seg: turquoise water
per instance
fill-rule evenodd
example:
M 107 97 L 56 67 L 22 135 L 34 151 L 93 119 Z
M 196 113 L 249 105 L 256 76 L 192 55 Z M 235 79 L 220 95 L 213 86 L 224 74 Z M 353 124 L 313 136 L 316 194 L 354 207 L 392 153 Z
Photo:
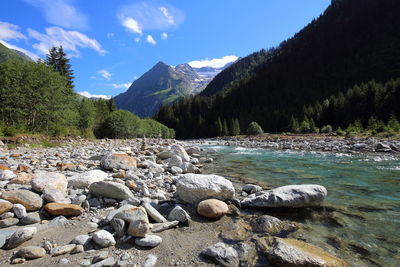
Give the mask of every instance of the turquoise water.
M 280 216 L 301 223 L 304 229 L 294 234 L 293 237 L 302 239 L 319 246 L 344 259 L 352 266 L 400 266 L 400 160 L 392 155 L 356 155 L 308 152 L 281 151 L 207 145 L 203 148 L 215 148 L 218 152 L 213 154 L 214 162 L 211 172 L 227 176 L 247 178 L 258 180 L 271 187 L 275 187 L 292 184 L 319 184 L 325 186 L 329 192 L 323 209 L 308 211 L 303 214 L 290 217 L 284 215 Z

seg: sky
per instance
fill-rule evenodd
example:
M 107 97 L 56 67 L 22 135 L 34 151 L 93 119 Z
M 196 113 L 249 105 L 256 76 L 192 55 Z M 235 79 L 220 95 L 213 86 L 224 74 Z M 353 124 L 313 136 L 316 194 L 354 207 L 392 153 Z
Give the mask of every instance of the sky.
M 150 0 L 144 1 L 124 0 L 3 0 L 0 11 L 0 42 L 10 48 L 21 50 L 35 59 L 44 58 L 50 47 L 62 45 L 68 56 L 74 72 L 75 91 L 89 97 L 112 97 L 127 90 L 131 83 L 160 61 L 173 66 L 183 63 L 188 63 L 193 67 L 202 67 L 207 66 L 218 67 L 259 50 L 270 48 L 291 37 L 324 11 L 331 0 L 253 0 L 249 1 L 243 0 Z

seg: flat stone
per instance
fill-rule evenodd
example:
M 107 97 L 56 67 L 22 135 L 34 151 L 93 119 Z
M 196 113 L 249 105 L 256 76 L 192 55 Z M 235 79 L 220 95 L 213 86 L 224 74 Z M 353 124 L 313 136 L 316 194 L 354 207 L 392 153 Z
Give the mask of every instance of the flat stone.
M 176 181 L 176 190 L 177 194 L 183 201 L 194 204 L 200 201 L 205 199 L 214 198 L 222 200 L 226 200 L 234 198 L 235 191 L 232 183 L 228 180 L 220 176 L 216 175 L 187 174 L 185 174 L 178 177 Z
M 53 172 L 48 172 L 46 173 L 40 173 L 34 174 L 33 178 L 31 182 L 31 185 L 34 191 L 42 193 L 46 189 L 54 189 L 62 192 L 66 192 L 67 186 L 67 180 L 64 174 Z
M 58 215 L 67 216 L 78 216 L 82 214 L 83 210 L 79 205 L 72 204 L 56 203 L 49 203 L 44 206 L 44 207 L 46 211 L 50 214 L 54 216 L 60 216 Z
M 0 230 L 0 248 L 1 248 L 5 245 L 6 241 L 10 236 L 16 232 L 16 230 Z
M 15 218 L 8 218 L 6 219 L 0 220 L 0 228 L 6 228 L 11 226 L 16 225 L 19 223 L 19 219 Z
M 184 210 L 181 206 L 177 205 L 171 211 L 168 216 L 168 220 L 173 221 L 178 221 L 182 224 L 180 225 L 189 225 L 189 223 L 191 219 L 190 215 Z
M 151 232 L 156 233 L 162 232 L 169 229 L 175 228 L 179 223 L 179 221 L 169 221 L 171 222 L 160 223 L 156 223 L 152 225 Z
M 35 259 L 43 257 L 46 255 L 46 252 L 44 248 L 37 246 L 28 246 L 23 248 L 18 251 L 18 255 L 23 258 L 28 259 Z
M 198 214 L 208 218 L 219 218 L 223 216 L 229 212 L 229 208 L 227 204 L 225 202 L 215 199 L 209 199 L 201 201 L 198 205 L 197 210 Z
M 115 153 L 113 154 L 108 154 L 104 156 L 101 160 L 100 165 L 102 168 L 106 170 L 119 169 L 129 170 L 138 168 L 137 167 L 137 160 L 134 158 L 124 153 L 117 154 Z
M 68 187 L 77 188 L 88 188 L 91 184 L 95 182 L 104 181 L 107 177 L 108 176 L 106 172 L 99 170 L 93 170 L 86 172 L 78 174 L 77 174 L 68 179 Z
M 71 242 L 71 243 L 79 245 L 87 246 L 90 242 L 93 239 L 88 235 L 79 235 L 75 237 Z
M 317 206 L 321 205 L 323 201 L 327 194 L 326 188 L 320 185 L 290 185 L 286 186 L 280 187 L 267 191 L 263 194 L 256 196 L 247 197 L 241 201 L 241 205 L 245 207 L 268 208 L 293 207 L 293 208 L 306 207 Z
M 135 244 L 136 244 L 143 247 L 155 247 L 162 243 L 162 238 L 158 236 L 154 235 L 146 235 L 145 237 L 141 238 L 136 238 L 135 240 Z
M 237 251 L 233 248 L 228 246 L 221 242 L 216 244 L 215 244 L 203 250 L 201 253 L 202 256 L 211 259 L 215 262 L 223 266 L 230 266 L 228 267 L 238 266 L 239 262 L 238 255 Z
M 104 260 L 94 264 L 90 265 L 90 267 L 97 267 L 110 266 L 114 266 L 116 261 L 115 261 L 114 257 L 110 257 L 106 259 L 104 259 Z
M 66 254 L 69 253 L 75 249 L 76 245 L 77 244 L 70 244 L 66 245 L 53 248 L 50 251 L 50 255 L 54 256 L 53 257 Z
M 6 212 L 7 212 L 13 208 L 13 204 L 7 201 L 3 201 L 5 202 L 0 202 L 0 214 L 2 214 Z
M 146 203 L 142 203 L 142 206 L 146 209 L 147 213 L 155 222 L 160 223 L 167 222 L 167 220 L 153 207 L 150 203 L 144 202 Z
M 65 192 L 64 192 L 50 188 L 46 188 L 43 193 L 42 196 L 43 199 L 47 202 L 52 202 L 70 204 L 71 202 L 72 201 L 68 198 L 66 196 Z
M 120 200 L 125 200 L 130 198 L 134 198 L 134 196 L 130 189 L 124 185 L 119 183 L 106 181 L 99 181 L 101 182 L 96 182 L 91 184 L 89 188 L 90 193 L 94 194 L 99 196 L 112 198 Z
M 41 222 L 41 220 L 39 212 L 31 212 L 33 213 L 28 213 L 27 215 L 22 218 L 21 218 L 20 222 L 25 225 L 33 224 Z
M 25 207 L 27 211 L 33 211 L 37 210 L 41 208 L 43 204 L 43 201 L 41 197 L 37 194 L 28 190 L 14 190 L 16 191 L 12 191 L 4 192 L 0 197 L 11 202 L 12 203 L 17 204 L 21 204 Z
M 26 241 L 31 239 L 37 232 L 37 229 L 34 227 L 24 227 L 26 228 L 16 230 L 10 237 L 7 242 L 6 247 L 7 249 L 11 249 L 15 248 Z
M 98 230 L 100 231 L 96 231 L 93 235 L 92 238 L 95 243 L 101 247 L 107 247 L 112 246 L 116 244 L 116 242 L 112 234 L 107 231 L 103 230 Z

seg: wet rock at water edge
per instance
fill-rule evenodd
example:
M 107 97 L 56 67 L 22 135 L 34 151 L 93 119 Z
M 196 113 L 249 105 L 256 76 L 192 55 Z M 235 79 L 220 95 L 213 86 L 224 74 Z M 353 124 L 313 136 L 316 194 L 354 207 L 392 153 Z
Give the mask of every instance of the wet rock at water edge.
M 216 244 L 215 244 L 205 249 L 201 252 L 201 255 L 206 258 L 208 258 L 221 265 L 222 266 L 233 267 L 238 266 L 239 262 L 238 255 L 237 251 L 233 248 L 221 242 Z

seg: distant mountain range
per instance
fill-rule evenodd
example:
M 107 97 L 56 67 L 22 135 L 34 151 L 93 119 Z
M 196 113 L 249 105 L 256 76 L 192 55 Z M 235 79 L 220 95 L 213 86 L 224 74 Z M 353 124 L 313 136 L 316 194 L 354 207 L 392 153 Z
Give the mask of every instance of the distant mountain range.
M 139 78 L 133 82 L 127 91 L 116 96 L 115 101 L 118 108 L 127 110 L 132 112 L 140 117 L 151 117 L 158 111 L 161 105 L 171 103 L 181 97 L 200 94 L 215 76 L 227 67 L 232 64 L 231 62 L 220 68 L 205 67 L 201 68 L 192 68 L 188 63 L 180 64 L 174 67 L 166 64 L 162 62 L 158 62 L 157 64 Z
M 32 59 L 28 56 L 22 52 L 17 50 L 7 48 L 7 47 L 0 43 L 0 63 L 1 63 L 9 59 L 20 59 L 30 61 L 32 61 Z

